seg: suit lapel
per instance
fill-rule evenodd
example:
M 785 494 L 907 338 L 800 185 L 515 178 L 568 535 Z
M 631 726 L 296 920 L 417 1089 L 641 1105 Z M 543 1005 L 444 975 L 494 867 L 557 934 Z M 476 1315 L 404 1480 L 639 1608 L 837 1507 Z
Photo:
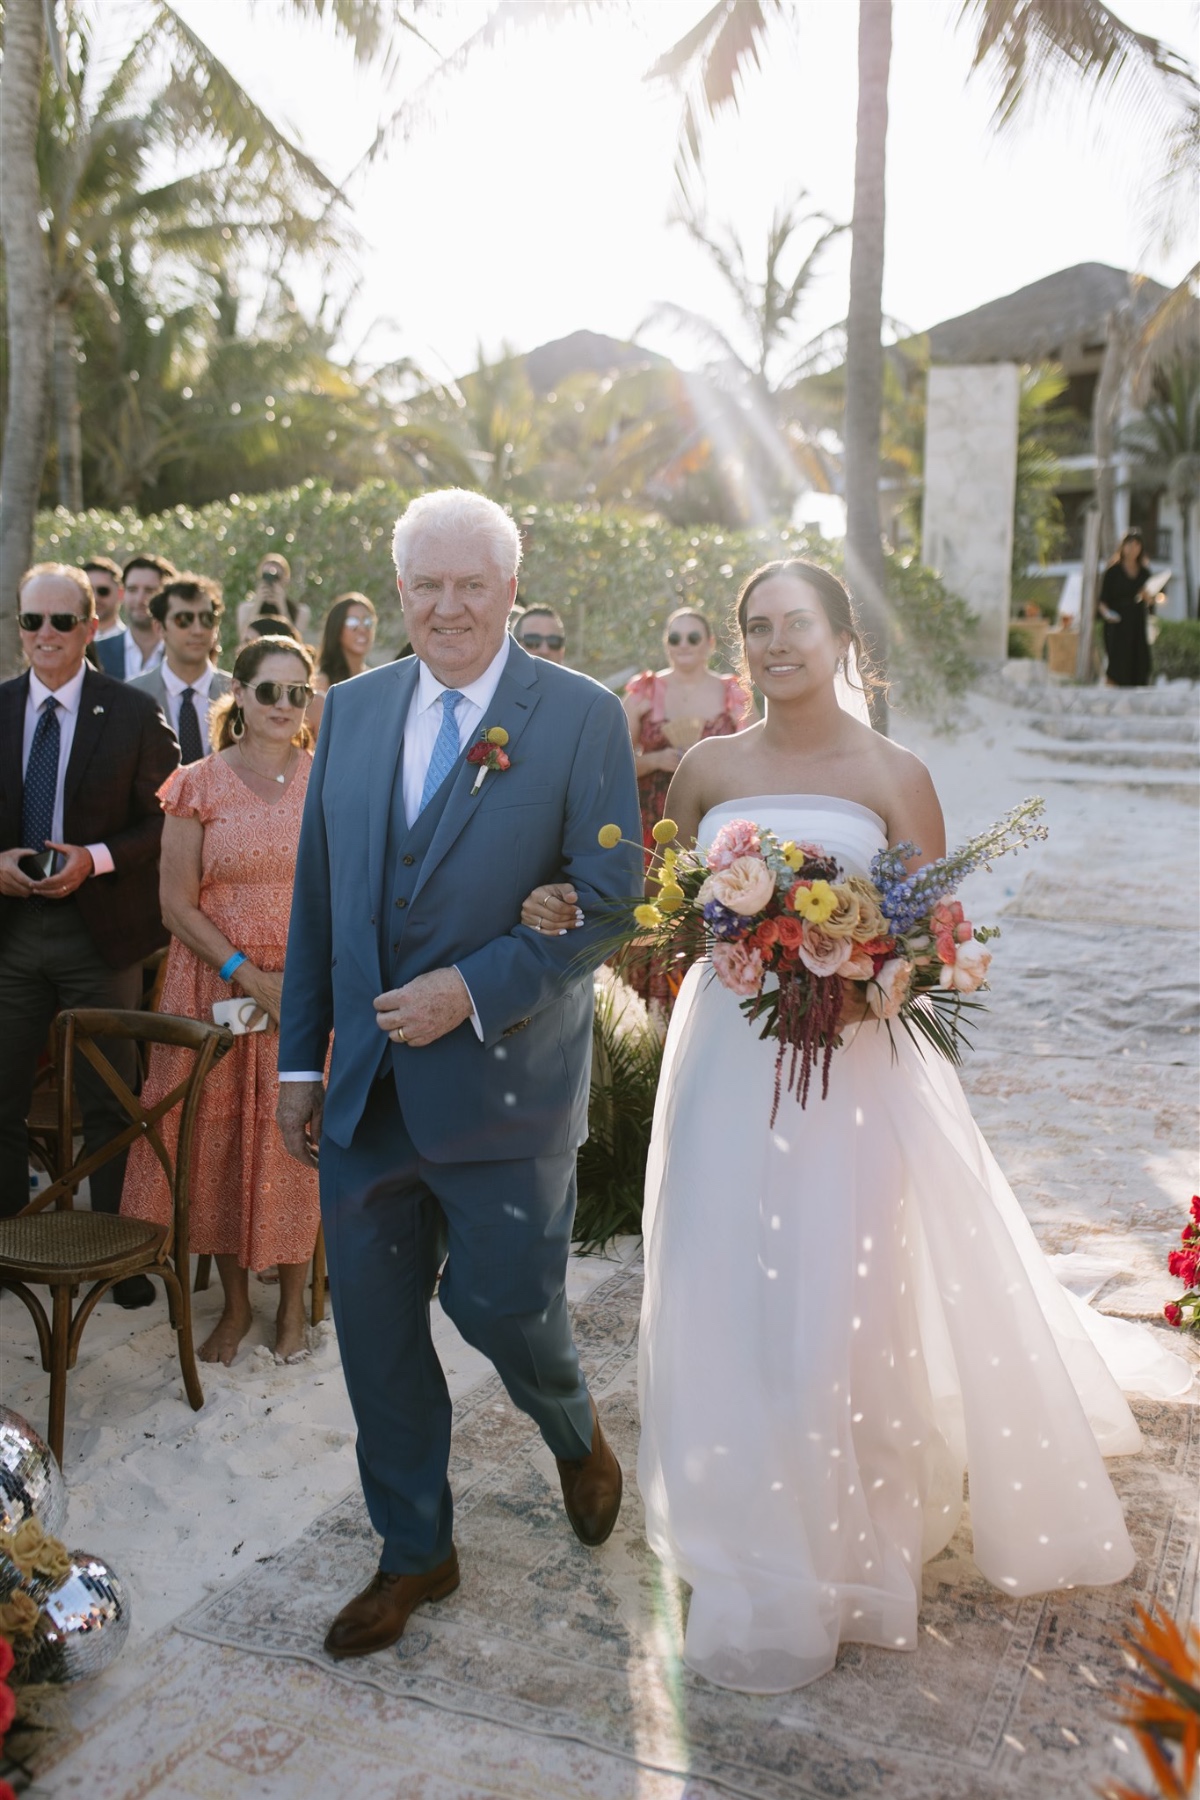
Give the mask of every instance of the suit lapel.
M 29 690 L 29 676 L 26 672 L 20 679 L 7 686 L 0 701 L 0 793 L 10 797 L 12 844 L 19 843 L 23 785 L 22 761 L 24 722 Z
M 368 893 L 374 905 L 384 893 L 384 862 L 394 782 L 402 777 L 399 765 L 406 722 L 417 682 L 419 665 L 415 657 L 396 665 L 396 684 L 380 683 L 380 702 L 372 729 L 364 733 L 360 753 L 367 761 L 366 779 L 363 784 L 367 799 L 368 825 Z
M 513 644 L 502 676 L 479 730 L 499 725 L 508 732 L 508 753 L 515 763 L 518 742 L 540 699 L 535 660 Z M 474 815 L 487 801 L 490 785 L 510 778 L 507 773 L 489 772 L 478 794 L 471 794 L 480 769 L 464 759 L 458 769 L 448 801 L 424 859 L 414 892 L 413 901 Z
M 83 775 L 106 726 L 107 712 L 99 690 L 104 679 L 88 668 L 85 675 L 70 756 L 65 777 L 63 796 L 64 832 L 66 831 L 66 814 L 78 790 Z

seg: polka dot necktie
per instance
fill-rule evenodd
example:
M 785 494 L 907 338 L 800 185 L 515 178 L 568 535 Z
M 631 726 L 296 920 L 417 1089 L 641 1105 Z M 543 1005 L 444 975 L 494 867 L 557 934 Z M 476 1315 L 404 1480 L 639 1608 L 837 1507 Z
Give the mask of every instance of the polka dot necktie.
M 32 742 L 24 780 L 22 807 L 22 844 L 32 851 L 41 852 L 46 842 L 53 834 L 53 819 L 61 743 L 61 735 L 57 713 L 59 704 L 53 696 L 48 696 L 42 703 Z
M 203 758 L 204 752 L 198 716 L 195 701 L 195 692 L 190 686 L 181 692 L 179 704 L 178 736 L 182 763 L 187 765 Z
M 449 773 L 459 755 L 459 736 L 455 713 L 462 694 L 455 690 L 445 690 L 441 696 L 442 718 L 440 729 L 434 745 L 422 792 L 419 813 L 423 811 Z

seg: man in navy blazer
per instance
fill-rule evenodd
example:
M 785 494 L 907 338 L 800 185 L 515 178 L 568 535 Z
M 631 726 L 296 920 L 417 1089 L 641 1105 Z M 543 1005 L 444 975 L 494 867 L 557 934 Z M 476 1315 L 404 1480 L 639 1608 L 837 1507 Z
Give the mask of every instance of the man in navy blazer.
M 279 1123 L 292 1154 L 317 1161 L 335 1323 L 358 1428 L 359 1467 L 370 1516 L 383 1541 L 378 1575 L 335 1619 L 325 1643 L 333 1657 L 364 1655 L 397 1641 L 414 1606 L 452 1592 L 459 1579 L 448 1481 L 451 1404 L 430 1334 L 428 1306 L 442 1260 L 440 1302 L 466 1339 L 490 1356 L 515 1403 L 535 1420 L 558 1461 L 568 1519 L 584 1543 L 601 1544 L 616 1522 L 622 1479 L 579 1368 L 564 1297 L 579 1144 L 586 1138 L 593 1002 L 589 949 L 602 960 L 605 905 L 641 892 L 641 856 L 635 847 L 601 850 L 597 831 L 610 821 L 641 843 L 630 733 L 617 698 L 585 676 L 528 656 L 507 633 L 521 544 L 513 521 L 485 496 L 452 489 L 419 497 L 397 523 L 394 550 L 412 656 L 334 687 L 326 698 L 299 848 L 282 1002 Z M 565 878 L 575 888 L 586 924 L 562 937 L 520 926 L 521 903 L 536 885 Z M 509 766 L 485 769 L 468 755 L 492 730 Z M 333 1032 L 328 1088 L 320 1080 Z

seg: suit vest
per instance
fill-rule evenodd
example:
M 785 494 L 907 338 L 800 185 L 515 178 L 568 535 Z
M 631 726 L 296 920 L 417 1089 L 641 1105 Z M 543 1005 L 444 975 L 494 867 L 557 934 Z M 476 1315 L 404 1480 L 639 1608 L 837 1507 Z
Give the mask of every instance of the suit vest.
M 461 755 L 410 828 L 405 811 L 403 769 L 404 748 L 402 742 L 393 780 L 384 863 L 385 888 L 379 913 L 379 938 L 380 964 L 386 983 L 394 985 L 406 920 L 404 916 L 415 892 L 422 866 L 446 807 L 461 765 Z

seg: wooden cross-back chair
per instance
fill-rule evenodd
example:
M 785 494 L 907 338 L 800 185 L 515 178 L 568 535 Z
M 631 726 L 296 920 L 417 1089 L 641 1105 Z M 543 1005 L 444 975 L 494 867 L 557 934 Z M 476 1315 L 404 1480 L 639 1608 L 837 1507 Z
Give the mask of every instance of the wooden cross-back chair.
M 159 1276 L 164 1282 L 187 1395 L 194 1411 L 204 1405 L 192 1340 L 189 1285 L 188 1229 L 193 1138 L 201 1089 L 212 1067 L 233 1045 L 233 1035 L 223 1028 L 182 1017 L 125 1010 L 77 1009 L 61 1012 L 56 1019 L 56 1084 L 60 1109 L 57 1177 L 20 1215 L 0 1221 L 0 1287 L 18 1294 L 35 1322 L 43 1368 L 50 1373 L 48 1441 L 61 1466 L 64 1438 L 67 1373 L 75 1364 L 82 1333 L 98 1301 L 116 1282 L 137 1274 Z M 74 1199 L 81 1182 L 140 1138 L 147 1140 L 165 1172 L 172 1200 L 172 1218 L 167 1225 L 98 1212 L 75 1210 Z M 95 1043 L 105 1037 L 132 1041 L 142 1050 L 156 1043 L 193 1052 L 190 1074 L 150 1108 L 143 1106 Z M 101 1149 L 74 1159 L 72 1114 L 75 1070 L 81 1056 L 117 1098 L 130 1123 Z M 164 1144 L 159 1125 L 176 1107 L 180 1108 L 178 1138 L 174 1158 Z M 52 1296 L 50 1314 L 31 1288 L 48 1285 Z M 92 1284 L 73 1310 L 74 1293 L 86 1283 Z

